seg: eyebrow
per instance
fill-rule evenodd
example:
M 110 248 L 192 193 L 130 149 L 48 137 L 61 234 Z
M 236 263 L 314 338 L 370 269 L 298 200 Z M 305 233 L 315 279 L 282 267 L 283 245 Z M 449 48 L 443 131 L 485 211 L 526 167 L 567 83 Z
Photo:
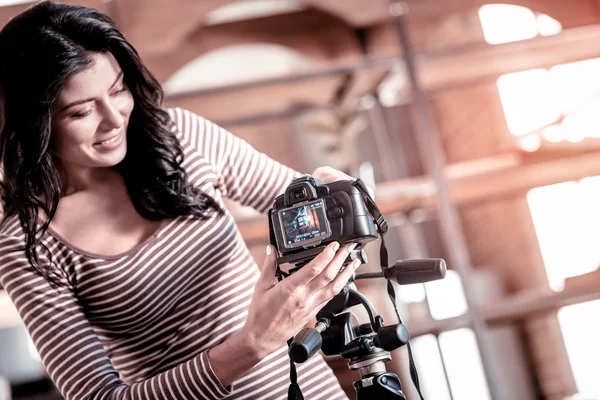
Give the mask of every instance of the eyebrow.
M 95 100 L 95 98 L 86 98 L 88 99 L 84 99 L 73 102 L 69 104 L 62 108 L 59 112 L 62 112 L 74 106 L 89 102 Z M 115 80 L 108 90 L 110 90 L 118 83 L 123 75 L 123 74 L 122 70 L 117 76 Z

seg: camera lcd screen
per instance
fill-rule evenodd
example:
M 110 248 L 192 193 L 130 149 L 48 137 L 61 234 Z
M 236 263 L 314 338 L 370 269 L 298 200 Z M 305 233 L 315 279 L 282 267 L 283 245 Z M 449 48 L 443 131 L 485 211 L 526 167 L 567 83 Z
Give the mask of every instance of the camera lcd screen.
M 325 239 L 331 235 L 328 224 L 325 207 L 323 200 L 319 200 L 308 203 L 280 211 L 280 217 L 283 230 L 286 247 L 290 248 L 302 246 L 310 242 L 315 242 Z

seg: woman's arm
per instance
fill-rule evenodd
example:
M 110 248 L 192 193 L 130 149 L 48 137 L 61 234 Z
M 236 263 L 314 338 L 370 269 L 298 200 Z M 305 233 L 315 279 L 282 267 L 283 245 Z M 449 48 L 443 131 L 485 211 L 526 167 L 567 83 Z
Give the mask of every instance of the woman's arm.
M 179 108 L 169 109 L 169 114 L 177 127 L 185 145 L 191 146 L 193 150 L 199 153 L 210 163 L 218 179 L 218 187 L 223 196 L 255 209 L 260 212 L 266 212 L 272 205 L 275 198 L 282 193 L 295 176 L 300 174 L 258 151 L 245 141 L 237 137 L 225 129 L 187 110 Z
M 168 111 L 186 145 L 191 146 L 193 150 L 201 154 L 212 166 L 219 182 L 218 187 L 223 195 L 244 205 L 252 207 L 261 212 L 265 212 L 273 205 L 273 201 L 278 195 L 282 194 L 293 178 L 302 174 L 272 159 L 263 153 L 259 152 L 246 142 L 223 128 L 187 110 L 179 108 L 175 108 Z M 326 183 L 340 180 L 354 180 L 343 172 L 327 166 L 316 168 L 312 175 Z M 372 190 L 368 188 L 372 196 Z
M 205 399 L 212 400 L 224 398 L 232 392 L 225 387 L 214 373 L 207 351 L 201 353 L 186 362 L 146 380 L 129 385 L 121 380 L 85 315 L 64 274 L 57 269 L 55 277 L 59 286 L 58 291 L 50 286 L 29 264 L 22 250 L 23 242 L 10 236 L 0 235 L 0 283 L 6 290 L 21 316 L 51 378 L 66 400 L 111 399 L 145 400 L 184 399 Z M 249 364 L 243 364 L 243 368 L 249 368 Z
M 235 379 L 239 377 L 246 371 L 250 369 L 264 358 L 267 354 L 261 354 L 258 348 L 254 347 L 245 335 L 243 331 L 238 331 L 222 343 L 209 350 L 209 357 L 212 367 L 221 383 L 225 386 L 231 385 Z
M 217 346 L 194 357 L 188 361 L 145 380 L 128 385 L 121 380 L 85 315 L 64 273 L 56 268 L 56 278 L 60 290 L 53 289 L 47 281 L 33 270 L 22 251 L 22 240 L 0 234 L 0 283 L 7 291 L 20 314 L 52 380 L 67 400 L 112 399 L 145 400 L 172 399 L 221 399 L 231 394 L 231 383 L 264 358 L 285 344 L 286 340 L 296 334 L 320 308 L 342 289 L 358 265 L 353 265 L 340 272 L 343 261 L 347 258 L 349 246 L 341 247 L 334 242 L 311 262 L 290 277 L 278 283 L 275 277 L 275 259 L 273 251 L 269 251 L 250 305 L 246 322 L 242 329 Z
M 222 382 L 232 382 L 242 371 L 242 364 L 249 365 L 256 359 L 261 359 L 285 344 L 288 339 L 296 334 L 332 298 L 338 294 L 360 264 L 357 260 L 341 271 L 342 264 L 354 246 L 351 244 L 340 247 L 338 243 L 332 242 L 321 253 L 299 271 L 279 283 L 275 275 L 276 266 L 274 249 L 269 245 L 259 281 L 257 282 L 244 327 L 234 335 L 229 343 L 224 343 L 210 351 L 210 359 L 216 374 Z M 234 351 L 241 351 L 239 359 Z

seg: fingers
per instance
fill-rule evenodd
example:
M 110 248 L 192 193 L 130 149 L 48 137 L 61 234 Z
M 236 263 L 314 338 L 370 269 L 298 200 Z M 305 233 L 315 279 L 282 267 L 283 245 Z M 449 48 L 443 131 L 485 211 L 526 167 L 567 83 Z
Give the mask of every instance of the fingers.
M 329 166 L 321 166 L 316 169 L 312 174 L 313 177 L 319 179 L 325 183 L 329 183 L 340 180 L 353 180 L 353 178 L 343 172 L 333 168 Z
M 344 270 L 341 272 L 328 284 L 317 294 L 316 299 L 317 302 L 322 304 L 327 302 L 341 291 L 346 284 L 352 277 L 355 271 L 362 263 L 358 260 L 354 260 L 353 262 L 346 266 Z
M 329 166 L 321 166 L 316 169 L 312 174 L 313 177 L 319 179 L 325 183 L 330 183 L 341 180 L 353 180 L 357 179 Z M 367 185 L 366 186 L 368 192 L 372 199 L 375 199 L 375 193 L 374 189 Z
M 290 284 L 296 286 L 307 284 L 321 274 L 321 273 L 334 258 L 339 248 L 339 243 L 333 242 L 328 245 L 323 251 L 310 262 L 286 280 Z
M 261 271 L 261 274 L 257 283 L 255 290 L 259 290 L 266 291 L 273 287 L 277 283 L 276 270 L 277 267 L 276 262 L 275 252 L 272 246 L 268 245 L 266 249 L 266 254 Z
M 337 252 L 335 256 L 321 272 L 321 273 L 307 284 L 307 288 L 309 292 L 315 292 L 320 290 L 334 280 L 339 273 L 344 262 L 352 250 L 356 247 L 356 243 L 352 243 L 344 246 Z

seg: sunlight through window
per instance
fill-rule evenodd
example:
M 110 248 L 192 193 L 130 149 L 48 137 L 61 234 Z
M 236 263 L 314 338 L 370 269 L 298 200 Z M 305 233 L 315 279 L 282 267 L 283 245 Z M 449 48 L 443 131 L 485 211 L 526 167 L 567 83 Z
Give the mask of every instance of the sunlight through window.
M 515 5 L 501 4 L 491 4 L 480 7 L 479 12 L 479 16 L 485 41 L 490 44 L 497 44 L 508 43 L 522 40 L 531 39 L 537 36 L 549 36 L 559 34 L 562 30 L 562 25 L 556 20 L 545 14 L 537 14 L 525 7 Z
M 0 7 L 15 5 L 20 4 L 24 4 L 33 3 L 37 1 L 35 0 L 0 0 Z
M 550 71 L 543 69 L 537 69 L 504 75 L 498 79 L 497 84 L 501 102 L 504 110 L 506 122 L 511 133 L 516 136 L 523 136 L 555 121 L 561 116 L 561 109 L 555 86 L 550 84 Z
M 534 38 L 538 35 L 537 23 L 535 14 L 529 9 L 521 6 L 503 4 L 499 5 L 483 5 L 479 10 L 479 15 L 485 40 L 491 44 L 499 44 Z
M 431 282 L 425 284 L 427 292 L 428 301 L 432 317 L 439 320 L 453 317 L 461 315 L 467 311 L 467 307 L 461 281 L 459 276 L 455 271 L 449 270 L 444 279 Z
M 418 365 L 422 371 L 425 367 L 427 376 L 423 383 L 427 398 L 438 399 L 446 399 L 451 397 L 448 388 L 440 383 L 446 381 L 443 367 L 445 362 L 447 370 L 451 369 L 455 372 L 448 372 L 448 383 L 454 399 L 488 399 L 489 395 L 477 344 L 473 332 L 469 329 L 461 329 L 441 334 L 439 338 L 439 348 L 435 336 L 420 337 L 415 340 L 415 351 Z M 468 310 L 460 277 L 455 271 L 449 270 L 444 279 L 427 283 L 424 285 L 431 314 L 433 318 L 440 320 L 462 315 Z M 443 355 L 443 362 L 439 351 L 440 347 Z
M 508 127 L 511 133 L 520 140 L 534 138 L 551 142 L 571 141 L 578 142 L 588 138 L 600 138 L 600 73 L 600 58 L 555 66 L 548 70 L 539 69 L 506 75 L 498 79 L 498 88 Z M 598 268 L 600 261 L 600 248 L 597 244 L 597 228 L 600 224 L 600 177 L 590 177 L 577 182 L 569 182 L 533 189 L 528 193 L 527 198 L 550 286 L 553 290 L 562 290 L 566 278 L 588 273 Z M 598 319 L 589 317 L 600 314 L 600 300 L 562 308 L 558 314 L 564 341 L 581 398 L 589 399 L 600 398 L 600 383 L 597 378 L 597 361 L 600 357 L 600 345 L 597 339 L 600 335 L 600 323 Z M 489 5 L 481 8 L 479 14 L 485 38 L 490 45 L 557 34 L 562 30 L 561 24 L 546 15 L 536 14 L 526 8 L 507 5 Z
M 471 399 L 484 400 L 491 399 L 488 391 L 481 361 L 477 346 L 474 333 L 469 329 L 461 329 L 442 333 L 439 338 L 443 356 L 446 364 L 452 394 L 454 399 Z
M 295 12 L 301 10 L 302 6 L 298 0 L 239 0 L 227 4 L 212 11 L 205 16 L 205 25 L 221 24 L 234 22 L 280 14 Z
M 516 138 L 519 147 L 526 151 L 534 151 L 540 148 L 544 140 L 554 143 L 564 141 L 575 143 L 580 142 L 587 138 L 600 138 L 600 76 L 597 72 L 600 68 L 600 58 L 558 65 L 548 69 L 535 69 L 503 75 L 496 81 L 507 124 L 509 130 Z M 535 30 L 535 36 L 557 34 L 563 29 L 557 21 L 543 14 L 536 15 L 530 10 L 523 7 L 504 5 L 490 5 L 480 8 L 482 28 L 489 43 L 503 43 L 531 38 Z M 530 29 L 523 29 L 527 25 Z
M 418 355 L 415 359 L 415 363 L 419 373 L 419 379 L 422 385 L 422 390 L 424 397 L 428 399 L 445 400 L 452 400 L 448 385 L 442 383 L 446 381 L 443 364 L 439 350 L 437 339 L 434 335 L 426 335 L 415 338 L 412 342 L 414 352 Z
M 562 31 L 562 25 L 556 20 L 544 14 L 536 14 L 536 21 L 539 34 L 543 36 L 550 36 L 558 34 Z
M 573 182 L 568 182 L 537 188 L 529 191 L 527 198 L 550 285 L 555 290 L 562 290 L 566 278 L 579 275 L 593 271 L 600 263 L 600 249 L 597 245 L 597 228 L 600 224 L 600 177 L 584 179 L 581 183 Z
M 568 356 L 570 360 L 578 389 L 582 395 L 582 399 L 596 399 L 600 398 L 600 386 L 598 383 L 598 367 L 597 363 L 600 358 L 600 343 L 597 338 L 600 334 L 600 319 L 596 318 L 600 310 L 600 300 L 565 307 L 559 310 L 558 317 L 565 340 Z
M 600 59 L 592 59 L 583 61 L 553 66 L 550 70 L 538 69 L 503 75 L 498 79 L 497 84 L 500 97 L 509 131 L 516 137 L 539 142 L 542 138 L 552 142 L 568 141 L 573 142 L 580 142 L 586 138 L 600 138 L 600 76 L 597 72 L 600 68 Z M 524 148 L 530 144 L 522 140 L 521 144 Z M 534 148 L 529 150 L 534 150 L 539 147 L 539 143 Z M 531 135 L 539 137 L 532 140 Z
M 183 93 L 196 90 L 231 84 L 281 76 L 299 71 L 311 70 L 312 62 L 309 57 L 297 51 L 280 45 L 257 43 L 231 46 L 209 52 L 188 63 L 173 75 L 164 85 L 166 94 Z

